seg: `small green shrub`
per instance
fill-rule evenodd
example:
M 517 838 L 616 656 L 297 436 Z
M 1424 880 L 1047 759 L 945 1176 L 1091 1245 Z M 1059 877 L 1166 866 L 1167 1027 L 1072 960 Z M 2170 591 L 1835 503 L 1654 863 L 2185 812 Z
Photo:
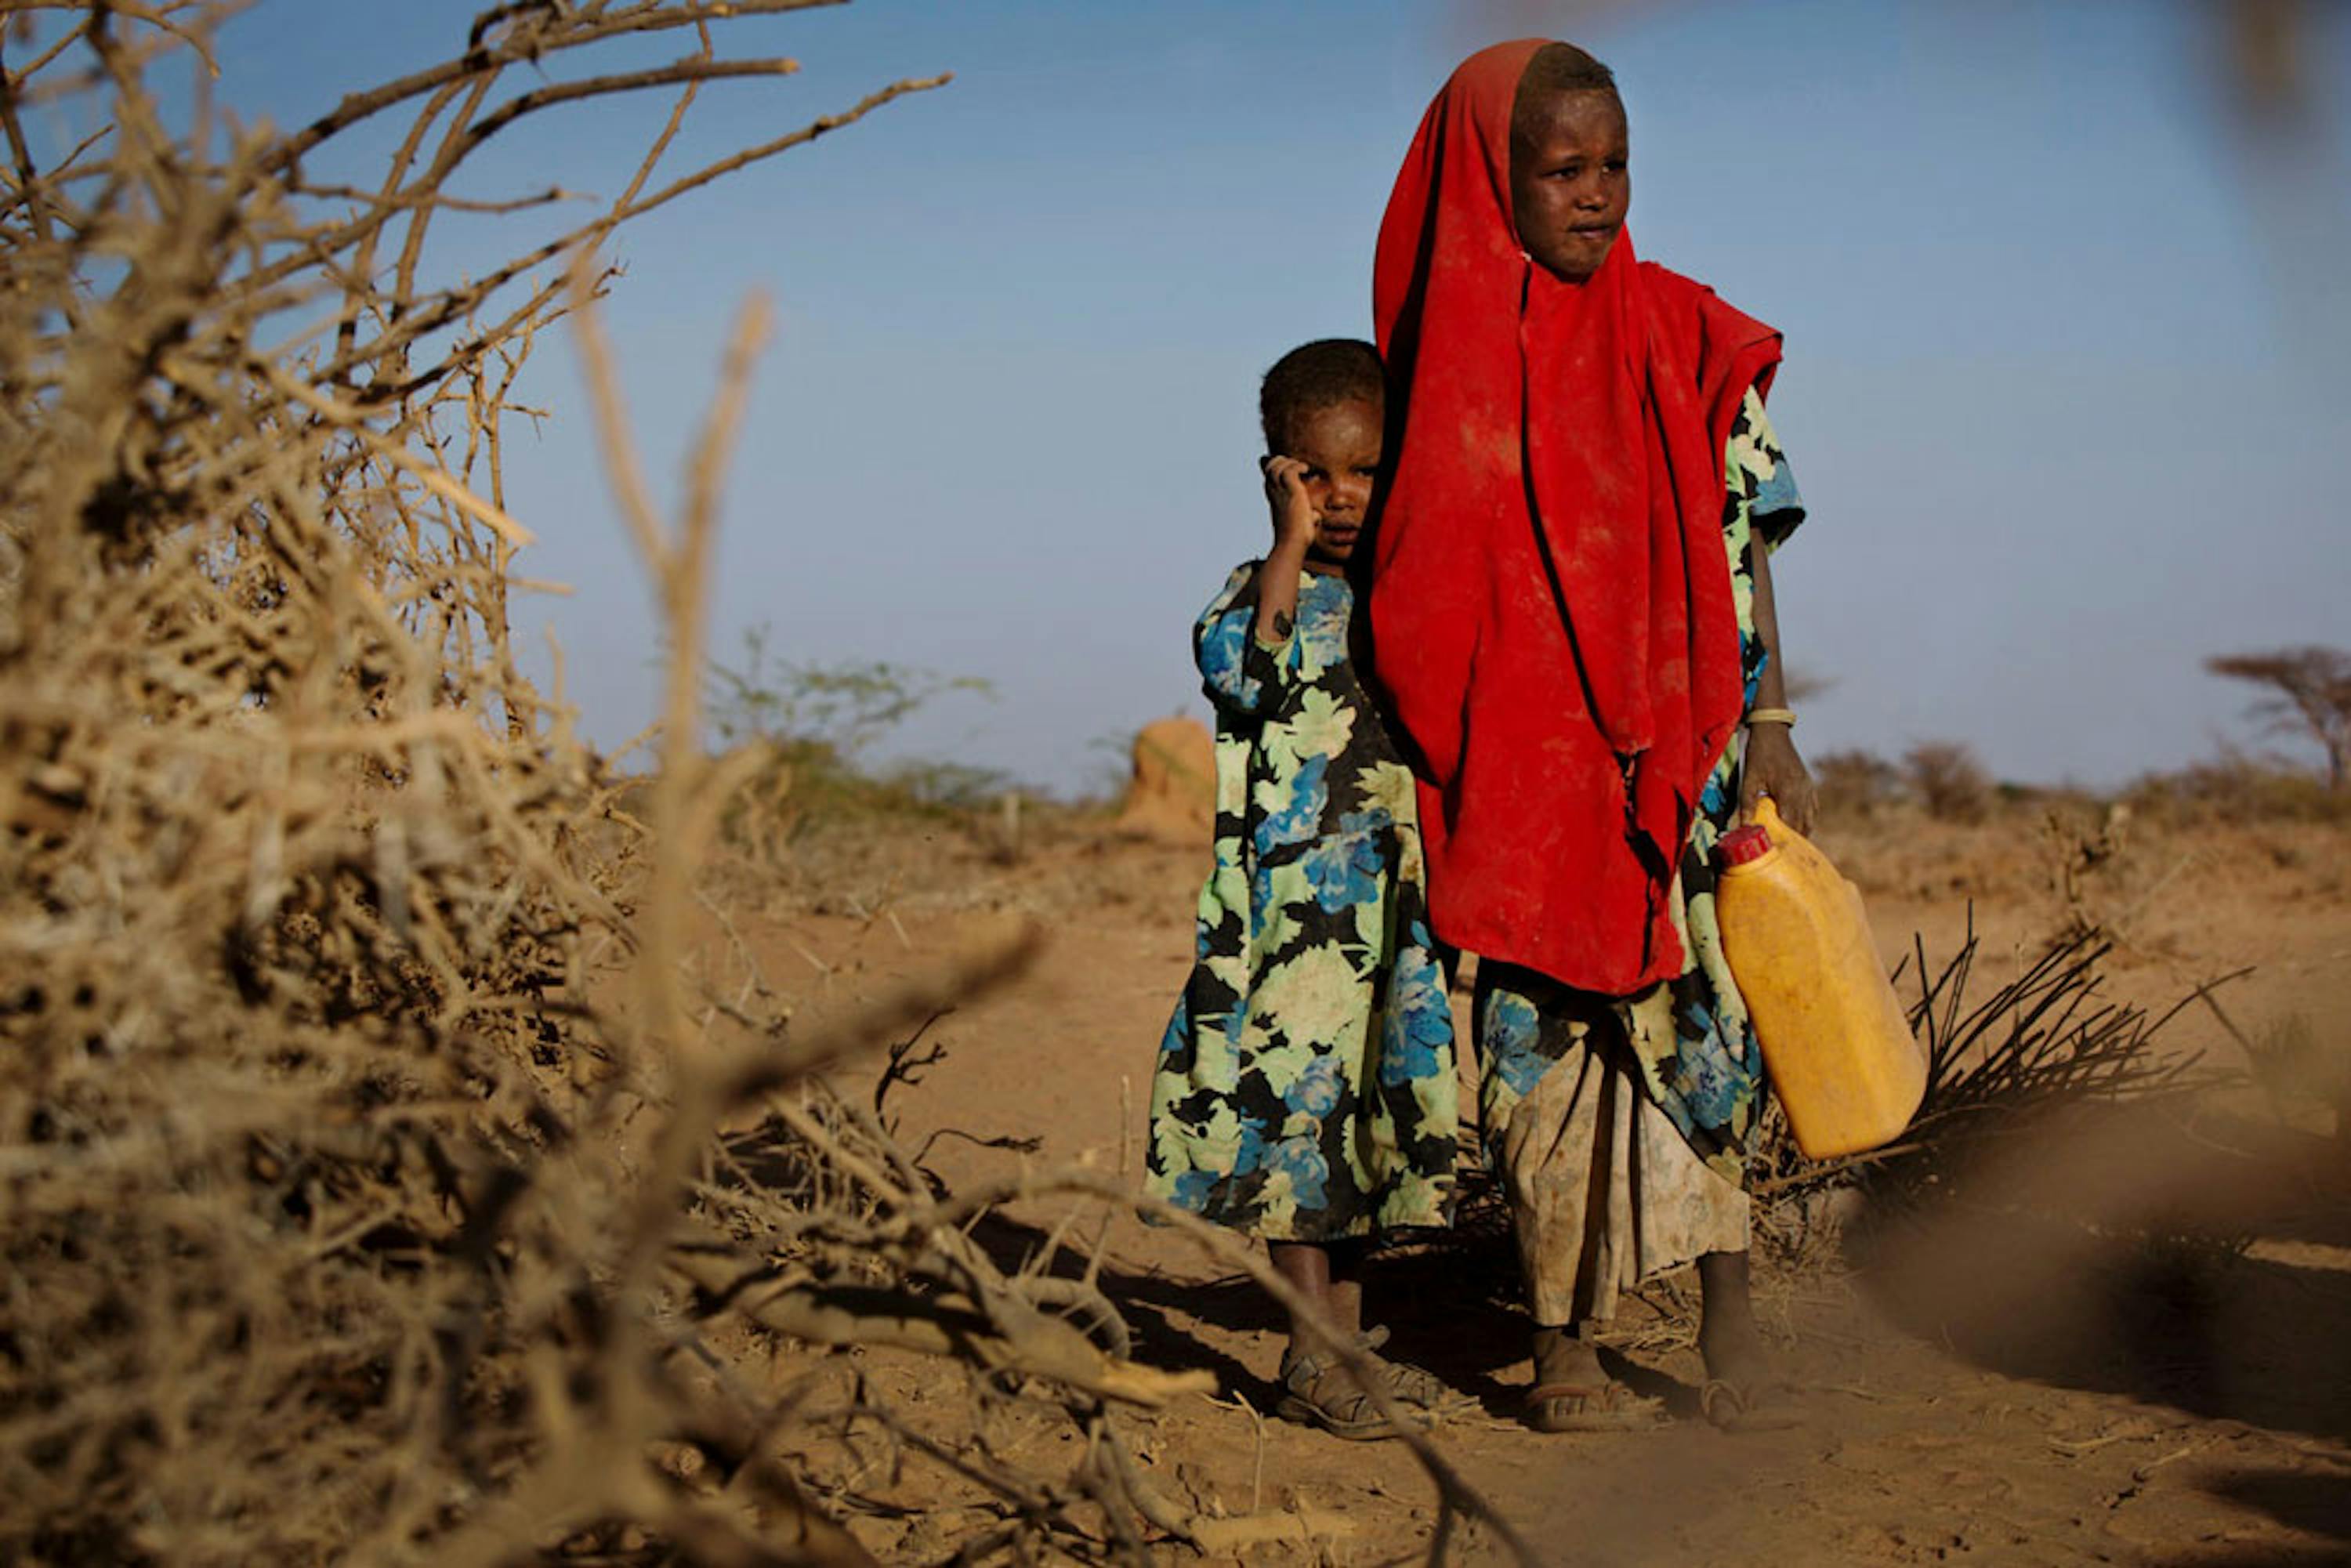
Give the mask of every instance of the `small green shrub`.
M 778 658 L 770 646 L 770 629 L 763 624 L 745 632 L 742 662 L 732 666 L 713 663 L 708 697 L 709 727 L 723 749 L 761 746 L 771 758 L 743 790 L 743 809 L 782 820 L 787 840 L 828 818 L 860 814 L 965 813 L 998 798 L 1016 783 L 1002 771 L 949 761 L 913 759 L 874 768 L 863 759 L 873 747 L 938 699 L 959 694 L 993 695 L 991 683 L 883 661 L 798 662 Z

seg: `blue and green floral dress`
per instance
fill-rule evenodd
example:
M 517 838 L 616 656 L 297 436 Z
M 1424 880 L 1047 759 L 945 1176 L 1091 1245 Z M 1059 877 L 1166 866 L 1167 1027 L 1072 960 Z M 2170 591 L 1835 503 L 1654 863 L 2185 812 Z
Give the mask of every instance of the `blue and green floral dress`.
M 1163 1040 L 1153 1085 L 1147 1189 L 1211 1220 L 1276 1241 L 1321 1241 L 1448 1222 L 1453 1198 L 1458 1090 L 1455 1045 L 1446 983 L 1426 924 L 1424 866 L 1412 776 L 1359 680 L 1349 637 L 1354 594 L 1343 577 L 1306 573 L 1290 638 L 1273 648 L 1255 637 L 1257 562 L 1238 568 L 1195 627 L 1196 658 L 1217 716 L 1214 862 L 1198 904 L 1195 967 Z

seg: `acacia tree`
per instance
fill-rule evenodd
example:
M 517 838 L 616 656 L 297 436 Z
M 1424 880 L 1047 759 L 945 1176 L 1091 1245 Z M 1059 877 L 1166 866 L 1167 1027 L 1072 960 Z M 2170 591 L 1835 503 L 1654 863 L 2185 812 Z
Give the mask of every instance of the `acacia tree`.
M 2210 673 L 2265 686 L 2271 693 L 2255 703 L 2251 712 L 2283 732 L 2309 735 L 2325 752 L 2328 789 L 2341 791 L 2351 775 L 2351 651 L 2313 644 L 2265 652 L 2212 656 L 2204 662 Z

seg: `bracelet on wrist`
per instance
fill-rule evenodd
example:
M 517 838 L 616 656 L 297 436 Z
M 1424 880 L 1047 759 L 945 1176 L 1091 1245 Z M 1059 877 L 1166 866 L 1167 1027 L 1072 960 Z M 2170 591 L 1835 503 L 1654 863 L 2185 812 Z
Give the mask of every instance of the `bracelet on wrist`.
M 1750 710 L 1743 722 L 1750 729 L 1760 724 L 1773 724 L 1792 728 L 1798 720 L 1794 710 L 1784 707 L 1758 707 Z

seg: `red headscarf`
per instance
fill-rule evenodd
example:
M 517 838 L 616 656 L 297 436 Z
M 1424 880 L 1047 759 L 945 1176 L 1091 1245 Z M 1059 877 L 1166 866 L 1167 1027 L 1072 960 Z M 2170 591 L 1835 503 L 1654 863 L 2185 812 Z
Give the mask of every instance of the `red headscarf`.
M 1520 249 L 1510 202 L 1510 127 L 1519 78 L 1543 40 L 1520 40 L 1481 50 L 1456 71 L 1427 110 L 1400 171 L 1379 235 L 1374 283 L 1375 326 L 1400 410 L 1394 473 L 1376 534 L 1371 596 L 1376 669 L 1422 761 L 1422 824 L 1431 865 L 1431 915 L 1441 940 L 1589 989 L 1625 995 L 1685 967 L 1666 897 L 1704 785 L 1740 718 L 1744 697 L 1735 608 L 1723 535 L 1724 447 L 1744 392 L 1767 383 L 1779 358 L 1779 336 L 1690 280 L 1637 258 L 1621 232 L 1603 266 L 1583 285 L 1560 281 Z

